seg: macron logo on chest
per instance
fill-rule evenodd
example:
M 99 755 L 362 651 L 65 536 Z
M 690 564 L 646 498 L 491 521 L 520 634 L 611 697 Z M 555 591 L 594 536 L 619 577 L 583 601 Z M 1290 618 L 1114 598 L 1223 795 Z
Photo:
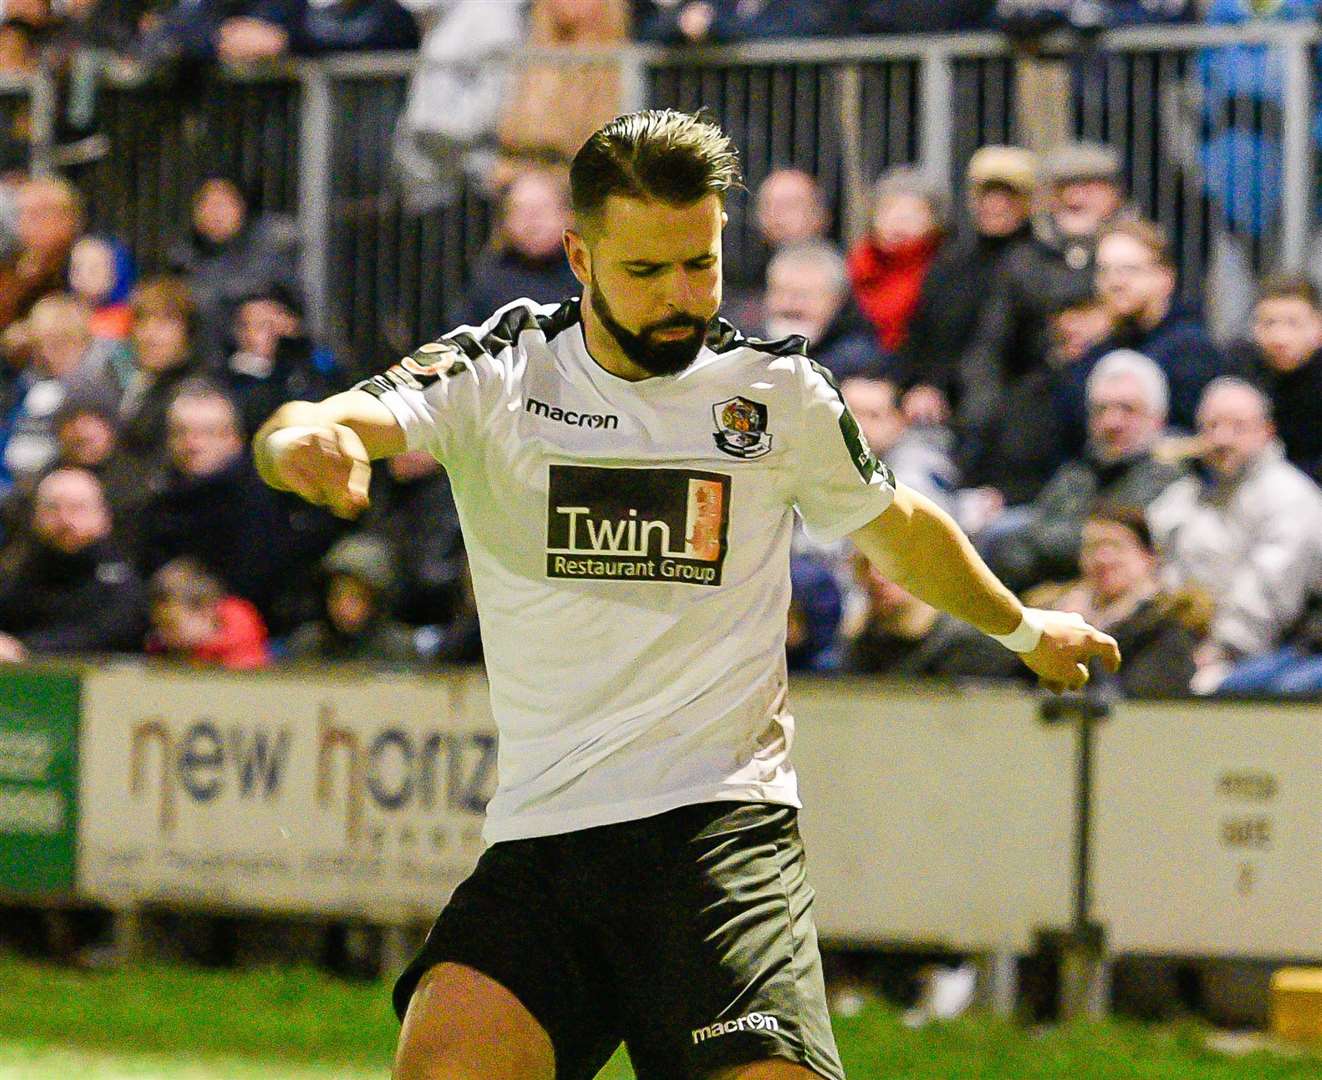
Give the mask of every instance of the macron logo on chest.
M 559 423 L 584 428 L 614 430 L 619 428 L 619 416 L 612 414 L 598 414 L 562 409 L 556 406 L 552 406 L 529 396 L 525 401 L 525 411 L 534 415 L 546 418 Z

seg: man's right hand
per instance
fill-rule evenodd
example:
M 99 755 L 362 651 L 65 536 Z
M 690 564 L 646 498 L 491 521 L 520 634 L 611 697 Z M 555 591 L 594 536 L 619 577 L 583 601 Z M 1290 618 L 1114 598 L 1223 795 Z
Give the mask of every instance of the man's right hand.
M 325 506 L 341 518 L 356 518 L 368 505 L 368 492 L 371 476 L 370 458 L 361 438 L 352 428 L 342 424 L 313 427 L 283 427 L 265 436 L 264 454 L 258 455 L 264 477 L 272 486 L 293 492 L 312 504 Z

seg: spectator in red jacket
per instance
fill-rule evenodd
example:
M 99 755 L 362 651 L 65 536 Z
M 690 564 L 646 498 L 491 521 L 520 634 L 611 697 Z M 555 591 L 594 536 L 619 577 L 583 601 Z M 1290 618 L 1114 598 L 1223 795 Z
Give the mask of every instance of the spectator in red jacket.
M 227 594 L 221 582 L 198 561 L 188 557 L 180 557 L 161 567 L 149 582 L 150 616 L 152 627 L 147 639 L 147 653 L 196 664 L 218 665 L 233 669 L 265 668 L 270 662 L 266 627 L 258 611 L 249 601 Z
M 944 238 L 945 195 L 917 169 L 907 167 L 890 170 L 877 183 L 870 234 L 851 251 L 848 260 L 849 275 L 858 303 L 875 329 L 882 347 L 889 353 L 896 353 L 904 344 L 925 276 Z

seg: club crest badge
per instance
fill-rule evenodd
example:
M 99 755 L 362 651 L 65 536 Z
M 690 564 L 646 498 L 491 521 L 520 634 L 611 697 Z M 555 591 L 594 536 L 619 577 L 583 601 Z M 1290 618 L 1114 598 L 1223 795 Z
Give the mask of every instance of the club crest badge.
M 745 459 L 758 458 L 771 450 L 772 437 L 767 431 L 768 410 L 765 405 L 739 396 L 718 403 L 713 406 L 713 414 L 717 430 L 713 435 L 720 450 L 732 456 Z

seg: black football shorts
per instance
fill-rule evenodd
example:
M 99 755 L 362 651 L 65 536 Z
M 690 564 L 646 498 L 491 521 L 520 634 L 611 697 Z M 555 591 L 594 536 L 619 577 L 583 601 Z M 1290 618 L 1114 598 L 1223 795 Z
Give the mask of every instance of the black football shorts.
M 592 1080 L 624 1040 L 639 1080 L 700 1080 L 721 1069 L 767 1058 L 782 1058 L 802 1064 L 828 1080 L 844 1080 L 830 1025 L 796 810 L 771 804 L 720 802 L 688 806 L 653 817 L 552 836 L 503 842 L 490 847 L 437 919 L 423 947 L 394 987 L 394 1006 L 401 1019 L 425 970 L 443 961 L 464 964 L 490 977 L 512 991 L 547 1032 L 555 1050 L 557 1080 Z

